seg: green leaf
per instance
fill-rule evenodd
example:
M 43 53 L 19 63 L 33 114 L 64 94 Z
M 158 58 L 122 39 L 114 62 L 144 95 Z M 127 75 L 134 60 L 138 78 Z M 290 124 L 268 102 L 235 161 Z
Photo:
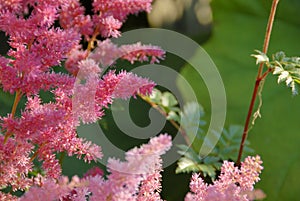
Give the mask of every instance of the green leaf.
M 270 62 L 274 69 L 273 74 L 274 75 L 278 75 L 278 77 L 277 82 L 280 83 L 285 81 L 286 85 L 292 89 L 292 92 L 295 96 L 297 93 L 297 88 L 296 83 L 297 85 L 300 81 L 300 57 L 286 57 L 285 53 L 281 51 L 280 52 L 275 54 L 275 56 L 273 56 L 274 60 Z
M 197 138 L 198 139 L 202 139 L 204 138 L 203 134 L 203 130 L 198 127 L 206 123 L 204 123 L 200 121 L 200 117 L 204 115 L 204 113 L 202 107 L 198 103 L 194 102 L 190 102 L 185 105 L 184 104 L 183 110 L 180 114 L 181 118 L 181 122 L 180 123 L 182 127 L 185 131 L 188 136 L 190 141 L 195 143 L 199 143 L 199 140 L 195 141 L 196 136 Z M 197 150 L 200 150 L 200 147 L 197 146 Z
M 161 104 L 165 107 L 169 107 L 177 105 L 178 103 L 174 95 L 169 92 L 164 92 L 161 97 Z
M 258 53 L 256 54 L 252 54 L 250 55 L 256 58 L 256 64 L 265 63 L 269 62 L 269 59 L 267 55 L 262 52 L 258 50 L 254 50 Z
M 280 74 L 284 71 L 282 67 L 276 66 L 275 67 L 273 73 L 275 75 Z
M 215 170 L 216 172 L 216 170 L 212 165 L 200 164 L 197 165 L 200 171 L 201 170 L 203 172 L 204 176 L 208 176 L 212 178 L 214 181 L 216 174 Z
M 286 57 L 285 53 L 282 51 L 277 52 L 273 57 L 273 60 L 276 60 L 280 62 L 281 61 Z
M 151 101 L 157 104 L 161 102 L 162 93 L 157 89 L 154 88 L 152 91 L 151 95 L 149 97 Z
M 176 173 L 179 174 L 177 173 L 181 173 L 198 172 L 199 170 L 198 166 L 197 168 L 197 163 L 196 163 L 192 160 L 189 159 L 185 157 L 183 157 L 179 159 L 177 165 L 178 165 L 176 169 Z
M 238 154 L 243 132 L 243 127 L 239 125 L 230 125 L 228 130 L 224 128 L 221 136 L 215 148 L 216 149 L 216 153 L 215 154 L 221 158 L 223 160 L 234 160 Z M 244 155 L 248 155 L 252 153 L 253 153 L 253 149 L 249 147 L 249 143 L 250 144 L 248 140 L 246 140 L 244 145 Z
M 200 163 L 202 160 L 200 156 L 190 147 L 186 145 L 180 144 L 181 145 L 177 145 L 177 146 L 179 149 L 178 153 L 187 158 L 190 159 L 196 163 Z
M 205 160 L 203 160 L 205 164 L 215 164 L 220 162 L 220 158 L 218 157 L 210 156 L 208 156 L 203 159 Z
M 168 113 L 167 120 L 173 120 L 177 122 L 180 122 L 180 117 L 179 116 L 176 112 L 172 111 L 171 111 Z
M 191 160 L 185 157 L 183 157 L 179 159 L 177 165 L 178 163 L 178 167 L 176 169 L 176 173 L 181 173 L 198 172 L 202 172 L 204 176 L 208 176 L 214 179 L 216 175 L 215 171 L 216 169 L 211 165 L 202 164 L 198 164 Z

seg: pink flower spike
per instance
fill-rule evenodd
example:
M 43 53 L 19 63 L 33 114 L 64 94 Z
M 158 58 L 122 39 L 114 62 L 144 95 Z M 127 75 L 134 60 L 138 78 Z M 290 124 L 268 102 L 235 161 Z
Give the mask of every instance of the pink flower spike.
M 154 173 L 148 175 L 146 179 L 142 181 L 138 196 L 137 201 L 163 201 L 160 196 L 161 186 L 160 182 L 161 180 L 161 175 L 159 171 L 155 171 Z
M 21 10 L 22 6 L 21 5 L 23 4 L 21 4 L 23 0 L 11 0 L 9 1 L 1 1 L 0 10 L 9 10 L 11 13 L 12 11 L 19 12 Z
M 158 63 L 160 59 L 161 60 L 164 59 L 165 53 L 161 48 L 157 46 L 147 45 L 142 45 L 139 41 L 138 43 L 130 45 L 125 45 L 121 46 L 122 50 L 122 59 L 124 59 L 129 61 L 132 63 L 139 61 L 141 62 L 148 61 L 148 57 L 151 57 L 150 63 Z
M 97 42 L 97 46 L 94 50 L 94 51 L 90 53 L 89 58 L 94 60 L 101 65 L 102 69 L 103 68 L 110 66 L 119 58 L 122 53 L 122 50 L 116 45 L 111 42 L 111 40 L 107 39 L 106 40 Z
M 68 54 L 68 57 L 65 63 L 65 67 L 68 72 L 75 76 L 76 76 L 79 70 L 78 64 L 80 61 L 85 59 L 87 54 L 87 51 L 84 51 L 80 49 L 83 47 L 79 46 L 75 46 Z
M 99 75 L 101 70 L 94 60 L 90 59 L 86 59 L 79 62 L 79 71 L 77 75 L 77 79 L 74 88 L 74 94 L 72 100 L 72 111 L 75 125 L 79 125 L 78 119 L 81 119 L 83 123 L 92 123 L 99 119 L 103 114 L 99 109 L 96 104 L 95 99 L 96 90 L 100 80 Z
M 144 174 L 148 172 L 152 172 L 154 170 L 148 168 L 150 167 L 155 169 L 156 165 L 154 164 L 158 164 L 161 163 L 159 156 L 164 154 L 170 149 L 172 145 L 171 136 L 170 136 L 166 134 L 162 134 L 158 136 L 151 139 L 148 143 L 149 144 L 145 144 L 138 148 L 136 147 L 132 149 L 127 152 L 125 158 L 128 162 L 129 163 L 122 163 L 115 159 L 110 159 L 108 163 L 108 166 L 111 171 L 116 171 L 129 173 L 134 174 Z M 151 165 L 148 164 L 153 164 Z
M 3 187 L 7 186 L 11 186 L 13 191 L 19 190 L 23 190 L 27 188 L 32 184 L 31 179 L 27 178 L 27 174 L 32 170 L 32 164 L 30 160 L 30 155 L 34 148 L 29 142 L 23 141 L 17 141 L 13 138 L 9 138 L 4 144 L 4 137 L 0 132 L 0 162 L 1 160 L 0 167 L 0 186 Z
M 110 37 L 114 37 L 116 38 L 120 36 L 121 35 L 119 29 L 121 28 L 122 24 L 122 22 L 110 15 L 109 16 L 97 15 L 92 17 L 94 18 L 92 19 L 94 24 L 98 25 L 98 30 L 102 37 L 106 38 Z
M 66 185 L 57 183 L 56 182 L 55 180 L 48 179 L 44 181 L 42 186 L 40 187 L 35 186 L 30 188 L 25 194 L 25 195 L 20 198 L 20 201 L 49 201 L 58 200 L 63 197 L 67 195 L 69 191 L 69 189 Z
M 205 184 L 203 180 L 197 174 L 193 174 L 190 184 L 191 193 L 188 193 L 185 198 L 185 201 L 212 201 L 219 200 L 242 201 L 249 201 L 248 195 L 250 190 L 252 192 L 254 184 L 259 180 L 259 175 L 262 169 L 262 162 L 259 156 L 253 157 L 248 156 L 242 164 L 240 168 L 234 166 L 233 162 L 224 161 L 221 170 L 221 174 L 218 180 L 214 181 L 214 183 L 210 185 Z
M 90 16 L 88 15 L 84 15 L 85 9 L 82 5 L 81 7 L 79 0 L 69 0 L 69 2 L 63 5 L 59 16 L 59 21 L 61 26 L 65 29 L 74 28 L 79 31 L 82 35 L 86 36 L 86 38 L 93 33 L 93 24 Z
M 156 201 L 160 200 L 158 193 L 160 190 L 160 173 L 162 170 L 162 161 L 160 156 L 170 149 L 172 144 L 171 137 L 165 134 L 166 135 L 160 135 L 151 139 L 148 144 L 143 145 L 139 148 L 134 148 L 126 153 L 126 161 L 122 162 L 117 159 L 109 159 L 107 167 L 110 174 L 107 176 L 108 180 L 104 181 L 97 176 L 96 177 L 99 183 L 96 188 L 94 182 L 90 183 L 90 189 L 93 195 L 91 200 L 96 200 L 100 197 L 106 200 L 113 194 L 115 200 L 128 200 L 132 201 L 141 200 L 151 200 Z M 95 180 L 91 178 L 90 180 Z
M 246 191 L 247 190 L 251 191 L 255 188 L 253 188 L 254 184 L 258 182 L 260 180 L 259 175 L 263 169 L 262 165 L 261 167 L 262 162 L 260 156 L 256 155 L 258 156 L 253 157 L 249 157 L 245 158 L 244 162 L 242 162 L 240 172 L 239 183 L 241 184 L 241 188 Z
M 135 44 L 125 45 L 123 45 L 119 47 L 111 42 L 111 40 L 107 39 L 106 40 L 99 42 L 98 40 L 98 45 L 95 49 L 88 57 L 94 60 L 98 63 L 101 64 L 101 67 L 107 67 L 112 65 L 118 59 L 122 59 L 127 60 L 132 63 L 136 62 L 137 61 L 141 62 L 148 61 L 150 57 L 150 63 L 157 63 L 165 57 L 165 51 L 163 51 L 160 47 L 156 46 L 148 45 L 143 45 L 139 42 Z
M 0 192 L 0 200 L 3 201 L 17 201 L 20 199 L 16 196 L 14 196 L 8 193 L 3 193 L 1 190 Z
M 152 90 L 155 85 L 155 83 L 146 78 L 142 78 L 137 76 L 137 75 L 130 73 L 125 73 L 123 70 L 118 76 L 120 79 L 113 92 L 113 97 L 115 98 L 119 98 L 126 99 L 137 94 L 140 94 L 145 95 L 150 94 Z
M 109 0 L 111 1 L 103 0 L 95 0 L 93 1 L 94 13 L 98 12 L 103 13 L 107 15 L 111 15 L 115 18 L 123 22 L 127 17 L 130 14 L 135 14 L 142 11 L 150 12 L 152 0 Z
M 80 74 L 76 76 L 80 76 L 78 77 L 85 79 L 88 77 L 98 77 L 101 72 L 101 70 L 99 66 L 94 60 L 90 59 L 86 59 L 79 62 L 78 61 L 78 66 L 80 73 Z

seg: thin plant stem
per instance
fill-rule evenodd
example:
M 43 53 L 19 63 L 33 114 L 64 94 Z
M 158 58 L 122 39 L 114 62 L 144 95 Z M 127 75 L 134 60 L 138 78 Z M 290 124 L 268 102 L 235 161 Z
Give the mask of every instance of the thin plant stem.
M 260 85 L 270 71 L 271 70 L 267 70 L 264 74 L 263 71 L 264 64 L 260 63 L 258 70 L 258 72 L 250 103 L 244 127 L 242 138 L 240 145 L 238 156 L 236 163 L 239 166 L 241 162 L 242 155 L 245 142 L 247 138 L 249 130 L 249 126 L 254 106 L 259 90 Z M 271 9 L 269 17 L 264 41 L 263 50 L 262 52 L 266 54 L 268 50 L 270 39 L 271 34 L 275 16 L 277 6 L 279 2 L 279 0 L 273 0 Z
M 12 107 L 11 116 L 13 118 L 14 118 L 18 104 L 22 96 L 22 94 L 20 90 L 17 90 L 15 94 L 15 97 L 14 102 Z M 14 134 L 10 132 L 7 132 L 5 136 L 4 141 L 3 143 L 5 144 L 9 138 Z
M 39 149 L 43 148 L 45 146 L 45 142 L 41 144 L 40 147 L 37 148 L 33 154 L 30 159 L 30 162 L 33 162 L 36 157 L 37 157 L 39 153 Z
M 95 29 L 93 34 L 91 38 L 88 42 L 87 50 L 88 54 L 87 55 L 93 50 L 95 41 L 97 40 L 97 37 L 99 34 L 98 28 L 99 30 L 98 25 Z
M 16 91 L 15 97 L 11 113 L 12 118 L 15 116 L 16 110 L 19 102 L 22 96 L 21 92 L 20 91 L 19 89 L 18 91 Z
M 184 129 L 178 124 L 173 120 L 169 119 L 168 121 L 180 132 L 184 139 L 187 144 L 187 145 L 191 145 L 191 143 Z M 163 110 L 156 104 L 150 101 L 147 97 L 140 95 L 139 96 L 152 107 L 162 114 L 166 119 L 168 115 L 164 110 Z

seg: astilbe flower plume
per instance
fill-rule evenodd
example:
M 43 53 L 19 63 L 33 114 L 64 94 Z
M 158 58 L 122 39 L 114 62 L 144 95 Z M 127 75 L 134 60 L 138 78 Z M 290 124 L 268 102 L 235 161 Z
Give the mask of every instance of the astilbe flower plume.
M 13 104 L 11 113 L 0 117 L 0 189 L 11 187 L 13 191 L 20 190 L 25 190 L 36 183 L 28 176 L 33 170 L 35 160 L 41 162 L 42 179 L 44 183 L 43 187 L 55 190 L 58 184 L 53 179 L 61 178 L 61 166 L 57 157 L 57 153 L 64 153 L 70 156 L 75 155 L 87 162 L 96 161 L 102 157 L 101 147 L 77 136 L 76 127 L 81 123 L 94 123 L 104 115 L 103 109 L 113 102 L 114 98 L 128 98 L 139 93 L 145 95 L 150 93 L 155 84 L 151 81 L 126 71 L 106 70 L 117 59 L 125 59 L 131 62 L 140 61 L 146 61 L 149 56 L 151 62 L 156 62 L 164 57 L 165 52 L 158 47 L 140 44 L 128 45 L 126 51 L 121 47 L 112 44 L 109 40 L 99 41 L 96 36 L 107 37 L 116 37 L 120 35 L 120 29 L 127 16 L 142 11 L 150 11 L 151 5 L 151 0 L 103 1 L 93 1 L 93 14 L 86 16 L 85 11 L 79 0 L 9 0 L 0 3 L 0 30 L 6 33 L 9 38 L 10 49 L 7 54 L 8 57 L 0 56 L 0 86 L 2 90 L 11 94 L 15 94 L 15 100 Z M 52 97 L 51 101 L 44 102 L 40 96 L 40 91 L 47 91 Z M 18 105 L 22 97 L 27 102 L 23 110 L 17 113 Z M 0 198 L 11 200 L 15 198 L 0 191 Z M 77 195 L 86 195 L 86 189 L 80 189 L 83 191 L 76 190 Z M 86 50 L 81 44 L 82 39 L 89 43 Z M 54 196 L 63 195 L 65 191 L 59 191 Z M 68 72 L 64 73 L 63 66 Z M 94 44 L 98 44 L 95 50 Z
M 108 200 L 117 201 L 122 201 L 126 200 L 131 201 L 158 201 L 162 200 L 159 194 L 161 187 L 160 183 L 162 167 L 161 155 L 167 152 L 171 148 L 172 144 L 171 137 L 165 134 L 162 134 L 151 139 L 148 144 L 143 145 L 139 148 L 135 148 L 127 152 L 125 157 L 126 161 L 121 161 L 117 159 L 109 159 L 108 169 L 109 173 L 106 180 L 103 176 L 103 172 L 98 169 L 94 170 L 81 179 L 76 176 L 74 176 L 70 182 L 66 177 L 62 177 L 56 182 L 51 179 L 44 179 L 39 186 L 31 187 L 19 201 L 31 201 L 60 200 L 67 201 L 71 200 L 86 201 L 87 198 L 92 201 L 104 201 Z
M 190 184 L 190 188 L 192 193 L 188 193 L 185 198 L 185 201 L 213 201 L 217 200 L 236 201 L 249 201 L 249 198 L 247 196 L 247 192 L 254 190 L 253 185 L 260 180 L 259 175 L 264 167 L 261 166 L 262 162 L 259 156 L 253 157 L 248 156 L 242 164 L 241 162 L 241 167 L 236 167 L 233 162 L 224 161 L 221 169 L 221 173 L 218 180 L 214 181 L 214 183 L 209 185 L 205 183 L 199 174 L 193 174 Z

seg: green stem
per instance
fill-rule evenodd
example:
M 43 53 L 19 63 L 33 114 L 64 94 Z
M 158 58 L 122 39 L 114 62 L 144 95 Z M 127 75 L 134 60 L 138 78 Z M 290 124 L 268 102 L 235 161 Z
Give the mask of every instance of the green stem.
M 267 75 L 267 74 L 272 71 L 269 70 L 264 73 L 263 74 L 263 69 L 264 65 L 262 62 L 259 66 L 255 84 L 253 91 L 252 96 L 247 114 L 243 132 L 242 139 L 240 145 L 238 156 L 236 163 L 238 165 L 240 165 L 244 146 L 246 140 L 248 135 L 249 127 L 250 122 L 253 111 L 254 105 L 258 94 L 259 88 L 259 87 L 261 83 Z M 264 41 L 263 50 L 262 52 L 266 54 L 268 50 L 270 39 L 271 34 L 275 16 L 277 6 L 279 2 L 279 0 L 273 0 L 271 9 L 268 22 Z

